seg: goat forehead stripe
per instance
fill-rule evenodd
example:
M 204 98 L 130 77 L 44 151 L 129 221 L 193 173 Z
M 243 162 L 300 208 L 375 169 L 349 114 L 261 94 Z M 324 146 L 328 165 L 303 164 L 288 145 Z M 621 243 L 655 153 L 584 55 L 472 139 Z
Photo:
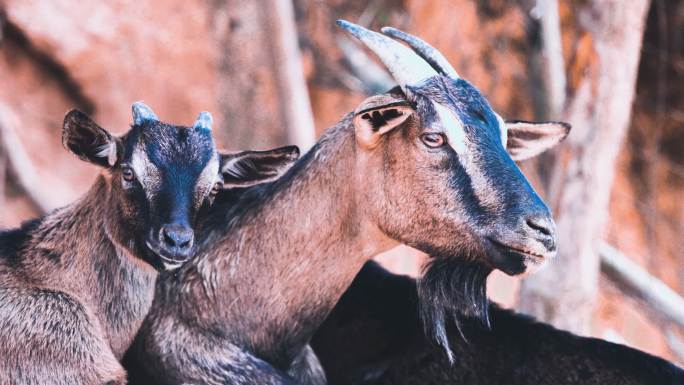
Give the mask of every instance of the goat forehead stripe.
M 146 193 L 148 199 L 152 199 L 154 192 L 159 189 L 161 182 L 161 177 L 160 172 L 156 165 L 149 159 L 146 151 L 142 149 L 140 145 L 137 145 L 134 149 L 131 155 L 131 160 L 130 164 L 136 174 L 138 180 L 144 187 L 145 195 Z
M 482 142 L 477 140 L 472 140 L 468 141 L 467 135 L 487 135 L 484 131 L 471 131 L 468 133 L 462 119 L 451 109 L 437 102 L 433 101 L 432 103 L 442 125 L 448 139 L 450 145 L 459 156 L 459 160 L 470 180 L 474 193 L 478 200 L 479 204 L 486 208 L 494 207 L 500 203 L 494 180 L 489 176 L 484 168 L 486 161 L 483 149 L 476 143 L 489 143 L 486 141 Z
M 434 108 L 444 129 L 450 145 L 455 150 L 457 154 L 463 154 L 466 150 L 466 146 L 465 129 L 460 119 L 448 108 L 436 102 L 433 102 Z

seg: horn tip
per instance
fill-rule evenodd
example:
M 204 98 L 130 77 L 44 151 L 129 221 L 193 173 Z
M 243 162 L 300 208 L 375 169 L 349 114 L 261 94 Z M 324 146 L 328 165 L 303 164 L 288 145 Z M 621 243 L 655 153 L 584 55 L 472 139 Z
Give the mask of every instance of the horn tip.
M 132 104 L 132 109 L 135 110 L 146 110 L 150 109 L 150 107 L 146 105 L 143 101 L 137 101 Z
M 381 32 L 386 35 L 391 37 L 405 42 L 411 40 L 411 37 L 405 32 L 393 27 L 389 27 L 387 26 L 381 28 Z
M 142 101 L 137 101 L 132 104 L 132 112 L 133 116 L 134 124 L 138 125 L 142 124 L 147 121 L 158 121 L 159 119 L 149 106 L 148 106 Z
M 211 130 L 212 128 L 213 119 L 211 113 L 206 111 L 201 111 L 203 112 L 200 112 L 196 121 L 194 125 L 193 124 L 193 128 L 198 129 L 204 129 Z
M 388 35 L 392 35 L 396 33 L 397 32 L 401 32 L 397 29 L 392 27 L 386 26 L 381 28 L 381 32 Z
M 356 37 L 360 37 L 359 36 L 364 29 L 364 28 L 343 19 L 337 19 L 336 24 L 350 33 Z
M 381 28 L 381 32 L 386 35 L 391 37 L 402 41 L 406 41 L 408 38 L 407 33 L 404 32 L 396 28 L 386 26 Z

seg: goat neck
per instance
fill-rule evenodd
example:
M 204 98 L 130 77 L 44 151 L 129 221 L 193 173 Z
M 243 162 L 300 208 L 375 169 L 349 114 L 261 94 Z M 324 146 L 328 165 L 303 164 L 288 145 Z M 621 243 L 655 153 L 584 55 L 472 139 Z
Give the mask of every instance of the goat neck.
M 29 226 L 34 226 L 25 249 L 29 251 L 26 257 L 19 261 L 20 269 L 36 283 L 43 287 L 61 290 L 85 301 L 88 308 L 92 309 L 110 343 L 113 353 L 120 358 L 133 339 L 152 301 L 157 273 L 150 265 L 130 255 L 129 251 L 116 243 L 112 234 L 119 230 L 113 218 L 114 207 L 102 203 L 110 200 L 110 186 L 105 176 L 101 176 L 86 195 L 71 205 L 57 210 Z
M 166 297 L 168 301 L 180 300 L 184 318 L 190 320 L 198 316 L 206 328 L 218 330 L 268 360 L 278 362 L 281 357 L 291 358 L 306 343 L 349 285 L 366 260 L 396 244 L 371 225 L 362 213 L 364 209 L 358 190 L 364 183 L 357 159 L 351 117 L 347 117 L 325 135 L 319 142 L 291 171 L 265 190 L 259 197 L 244 198 L 237 206 L 248 206 L 245 210 L 235 214 L 225 229 L 213 232 L 196 259 L 183 269 L 177 278 L 183 281 L 181 285 L 167 285 L 169 290 L 176 289 L 181 292 Z M 266 200 L 253 205 L 243 201 L 262 197 Z M 210 299 L 199 302 L 194 298 Z

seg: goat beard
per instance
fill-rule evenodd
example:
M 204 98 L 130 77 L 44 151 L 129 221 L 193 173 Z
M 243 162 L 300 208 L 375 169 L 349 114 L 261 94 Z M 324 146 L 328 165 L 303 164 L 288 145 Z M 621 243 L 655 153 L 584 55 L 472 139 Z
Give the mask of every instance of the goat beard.
M 462 338 L 467 342 L 461 323 L 467 319 L 474 319 L 478 321 L 486 328 L 490 328 L 486 290 L 487 277 L 493 269 L 478 262 L 452 258 L 433 258 L 424 266 L 422 276 L 417 283 L 420 314 L 426 335 L 433 338 L 445 351 L 450 362 L 454 363 L 454 355 L 451 349 L 447 332 L 447 323 L 453 321 Z

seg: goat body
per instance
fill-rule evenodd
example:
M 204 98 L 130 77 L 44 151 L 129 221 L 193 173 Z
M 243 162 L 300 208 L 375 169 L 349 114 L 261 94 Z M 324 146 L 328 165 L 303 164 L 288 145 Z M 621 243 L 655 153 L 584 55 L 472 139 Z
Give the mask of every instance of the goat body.
M 353 183 L 348 183 L 355 166 L 351 165 L 354 142 L 348 117 L 340 125 L 328 132 L 285 176 L 269 185 L 247 192 L 237 200 L 234 209 L 221 213 L 218 204 L 205 227 L 206 237 L 196 257 L 174 274 L 161 277 L 150 313 L 143 325 L 133 353 L 136 361 L 162 383 L 203 382 L 261 383 L 262 377 L 243 376 L 243 362 L 267 362 L 282 374 L 282 383 L 292 381 L 285 374 L 366 260 L 392 244 L 371 245 L 359 236 L 363 228 L 354 209 Z M 221 224 L 212 229 L 211 222 Z M 344 255 L 358 256 L 350 259 Z
M 387 55 L 401 88 L 369 98 L 325 133 L 317 143 L 288 173 L 268 186 L 246 192 L 231 209 L 214 210 L 195 258 L 174 274 L 161 277 L 151 309 L 129 357 L 147 376 L 163 383 L 262 383 L 272 381 L 291 383 L 307 344 L 367 260 L 401 242 L 437 256 L 455 255 L 470 259 L 486 259 L 488 264 L 516 275 L 555 253 L 555 238 L 550 213 L 507 153 L 507 142 L 531 156 L 560 141 L 568 132 L 568 125 L 519 123 L 509 126 L 498 117 L 477 90 L 461 78 L 451 78 L 436 70 L 412 51 L 390 38 L 352 27 L 368 46 L 393 49 L 410 56 L 404 64 L 423 63 L 419 77 L 392 61 L 401 55 Z
M 52 213 L 43 218 L 24 224 L 21 228 L 0 233 L 0 384 L 103 384 L 109 381 L 125 383 L 125 373 L 118 361 L 132 341 L 152 300 L 156 271 L 112 242 L 107 234 L 108 222 L 115 214 L 110 206 L 101 204 L 109 198 L 106 179 L 101 176 L 88 194 L 72 205 Z
M 453 325 L 448 331 L 455 362 L 450 363 L 444 350 L 426 337 L 419 319 L 418 304 L 420 300 L 415 279 L 390 273 L 372 261 L 366 265 L 313 339 L 312 344 L 325 370 L 330 384 L 391 384 L 395 385 L 430 384 L 469 384 L 478 385 L 505 384 L 520 385 L 543 384 L 572 385 L 667 385 L 684 384 L 684 371 L 667 361 L 632 348 L 598 339 L 577 336 L 492 304 L 489 308 L 491 330 L 484 328 L 479 320 L 471 318 L 460 320 L 463 338 Z
M 114 137 L 80 111 L 72 110 L 65 116 L 62 140 L 65 147 L 82 159 L 107 169 L 81 199 L 40 219 L 26 223 L 20 228 L 0 233 L 0 384 L 124 384 L 127 377 L 119 361 L 131 343 L 152 302 L 158 269 L 171 268 L 189 258 L 193 250 L 194 224 L 197 218 L 213 202 L 212 186 L 220 181 L 219 160 L 210 132 L 210 116 L 206 113 L 200 114 L 201 121 L 192 128 L 160 123 L 150 108 L 141 103 L 134 103 L 133 108 L 134 126 L 123 137 Z

